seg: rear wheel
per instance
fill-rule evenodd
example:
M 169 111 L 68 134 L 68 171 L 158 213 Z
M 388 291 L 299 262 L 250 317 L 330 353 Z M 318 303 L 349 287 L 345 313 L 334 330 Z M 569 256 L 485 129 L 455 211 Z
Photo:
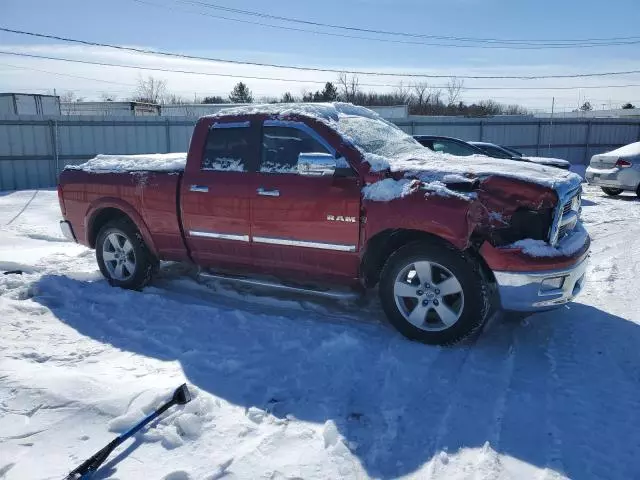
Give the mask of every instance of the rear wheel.
M 638 185 L 638 187 L 636 191 L 636 194 L 639 198 L 640 196 L 640 185 Z
M 122 218 L 109 222 L 99 231 L 96 242 L 96 256 L 99 267 L 102 273 L 111 285 L 134 290 L 140 289 L 148 283 L 158 268 L 159 262 L 149 250 L 136 226 L 130 220 Z
M 606 187 L 601 187 L 602 190 L 606 195 L 611 196 L 616 196 L 622 193 L 623 191 L 622 189 Z
M 459 342 L 481 328 L 486 320 L 489 310 L 489 292 L 476 264 L 462 253 L 440 243 L 422 241 L 409 244 L 396 251 L 388 260 L 381 275 L 379 290 L 382 305 L 389 320 L 395 328 L 408 338 L 425 343 L 445 345 Z

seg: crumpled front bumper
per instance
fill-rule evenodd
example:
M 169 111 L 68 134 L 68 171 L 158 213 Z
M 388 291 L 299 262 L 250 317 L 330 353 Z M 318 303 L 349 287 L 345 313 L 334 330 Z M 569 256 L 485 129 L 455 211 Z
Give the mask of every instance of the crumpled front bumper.
M 554 270 L 528 272 L 494 271 L 502 308 L 509 311 L 532 312 L 547 310 L 567 303 L 574 299 L 580 292 L 584 284 L 588 260 L 587 256 L 582 261 L 570 267 Z M 557 287 L 554 283 L 559 282 L 562 277 L 561 286 Z

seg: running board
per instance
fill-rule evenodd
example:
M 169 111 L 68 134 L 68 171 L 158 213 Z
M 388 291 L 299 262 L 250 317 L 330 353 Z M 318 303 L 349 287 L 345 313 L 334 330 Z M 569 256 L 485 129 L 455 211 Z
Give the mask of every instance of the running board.
M 261 287 L 293 293 L 318 296 L 334 299 L 334 300 L 351 301 L 356 300 L 362 297 L 360 293 L 353 291 L 325 290 L 321 290 L 299 286 L 295 286 L 285 285 L 277 282 L 264 279 L 257 279 L 205 272 L 200 272 L 197 277 L 201 278 L 228 281 L 247 285 Z

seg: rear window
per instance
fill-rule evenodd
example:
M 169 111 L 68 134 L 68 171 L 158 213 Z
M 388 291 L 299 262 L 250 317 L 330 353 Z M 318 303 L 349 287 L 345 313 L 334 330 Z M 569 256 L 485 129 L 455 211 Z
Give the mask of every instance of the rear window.
M 208 134 L 202 162 L 201 169 L 205 171 L 229 171 L 246 172 L 250 153 L 249 147 L 250 133 L 250 129 L 243 127 L 233 127 L 231 128 L 211 128 Z

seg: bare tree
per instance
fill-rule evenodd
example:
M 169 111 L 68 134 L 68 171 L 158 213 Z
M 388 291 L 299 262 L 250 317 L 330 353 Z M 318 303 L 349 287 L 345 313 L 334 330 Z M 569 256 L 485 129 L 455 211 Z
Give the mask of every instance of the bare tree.
M 411 102 L 413 94 L 409 86 L 406 85 L 405 86 L 402 81 L 395 87 L 394 94 L 395 100 L 400 104 L 407 104 Z
M 464 80 L 455 77 L 451 77 L 447 83 L 446 87 L 447 97 L 447 104 L 450 106 L 454 105 L 458 102 L 464 86 Z
M 342 100 L 349 102 L 353 101 L 356 97 L 360 91 L 359 86 L 359 80 L 356 74 L 352 74 L 350 78 L 346 73 L 343 72 L 339 74 L 337 82 L 338 84 L 338 89 L 341 90 L 340 96 Z
M 157 104 L 163 102 L 166 96 L 167 90 L 167 81 L 159 79 L 149 75 L 147 78 L 139 77 L 138 81 L 138 85 L 135 91 L 133 99 L 134 101 Z
M 162 102 L 166 104 L 177 105 L 182 105 L 190 103 L 184 98 L 174 93 L 170 93 L 165 95 L 164 102 Z
M 80 102 L 84 100 L 84 98 L 82 97 L 78 97 L 75 93 L 74 91 L 68 90 L 59 95 L 60 101 L 60 102 L 65 103 Z

